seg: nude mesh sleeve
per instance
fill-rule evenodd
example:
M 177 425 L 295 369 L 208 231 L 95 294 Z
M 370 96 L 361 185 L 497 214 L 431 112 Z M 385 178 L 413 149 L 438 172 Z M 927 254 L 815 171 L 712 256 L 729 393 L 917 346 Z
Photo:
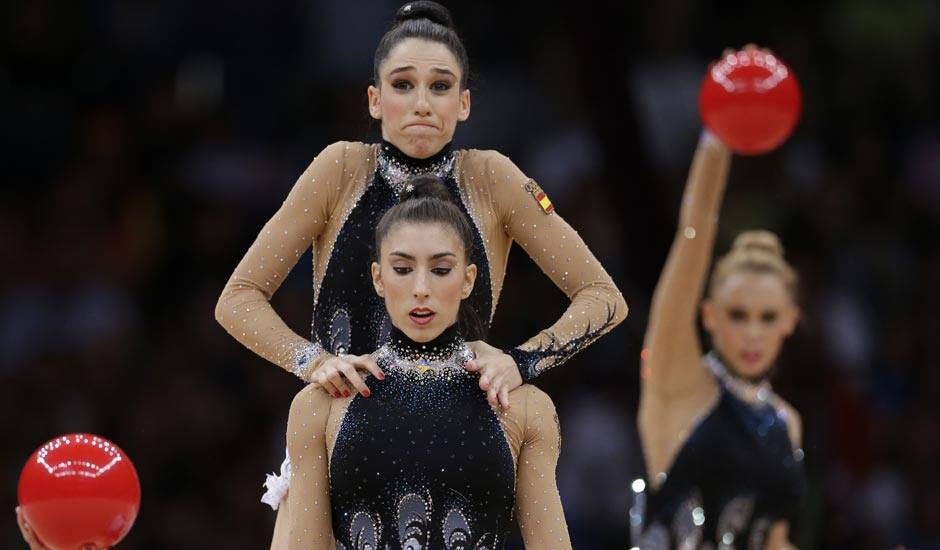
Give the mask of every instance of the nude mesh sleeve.
M 521 345 L 507 351 L 516 361 L 524 380 L 529 381 L 548 369 L 560 364 L 620 323 L 627 316 L 627 304 L 611 278 L 578 234 L 554 209 L 535 182 L 526 176 L 505 156 L 494 153 L 488 162 L 492 185 L 492 191 L 504 231 L 519 244 L 540 268 L 570 300 L 569 306 L 558 321 Z
M 526 548 L 539 549 L 571 549 L 571 544 L 556 482 L 556 468 L 560 452 L 560 431 L 555 407 L 548 395 L 534 387 L 530 387 L 525 406 L 524 436 L 518 458 L 517 473 L 516 508 L 520 529 Z
M 332 401 L 328 394 L 308 385 L 295 398 L 291 406 L 288 423 L 287 442 L 292 471 L 288 499 L 289 518 L 288 549 L 333 549 L 335 544 L 332 531 L 331 508 L 329 494 L 328 461 L 326 439 L 326 426 Z
M 329 146 L 318 155 L 300 177 L 277 212 L 265 225 L 236 268 L 222 291 L 215 310 L 215 318 L 236 340 L 259 355 L 308 381 L 311 372 L 325 356 L 321 344 L 303 338 L 290 329 L 271 306 L 270 300 L 293 267 L 324 229 L 329 218 L 337 186 L 342 183 L 345 147 L 344 143 L 336 143 Z

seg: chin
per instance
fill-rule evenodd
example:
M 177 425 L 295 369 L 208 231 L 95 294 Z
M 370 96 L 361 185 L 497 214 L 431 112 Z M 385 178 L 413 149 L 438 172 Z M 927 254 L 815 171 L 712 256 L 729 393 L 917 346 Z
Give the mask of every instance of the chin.
M 407 154 L 415 158 L 425 158 L 430 157 L 439 152 L 444 145 L 442 141 L 433 137 L 424 135 L 409 135 L 407 141 L 410 151 L 406 151 Z
M 412 325 L 402 331 L 413 341 L 420 343 L 429 342 L 438 336 L 442 332 L 439 328 L 424 326 L 426 327 L 419 327 Z
M 736 375 L 743 378 L 754 380 L 761 378 L 767 375 L 770 369 L 770 365 L 744 365 L 735 363 L 735 364 L 730 365 Z

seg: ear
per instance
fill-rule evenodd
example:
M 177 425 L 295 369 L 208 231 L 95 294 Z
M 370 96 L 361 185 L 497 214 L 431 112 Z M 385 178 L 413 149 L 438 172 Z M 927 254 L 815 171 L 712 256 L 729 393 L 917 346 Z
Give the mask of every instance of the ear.
M 384 298 L 384 286 L 382 280 L 381 270 L 381 266 L 376 262 L 372 262 L 371 267 L 371 272 L 373 285 L 377 295 Z
M 715 329 L 716 321 L 717 323 L 716 316 L 715 305 L 711 299 L 707 299 L 702 302 L 701 307 L 702 323 L 706 330 L 711 333 Z
M 372 117 L 377 120 L 381 120 L 381 93 L 379 88 L 374 85 L 370 85 L 367 90 L 368 103 L 369 107 L 369 112 Z
M 468 119 L 470 112 L 471 104 L 470 89 L 466 89 L 460 92 L 460 108 L 457 116 L 458 121 L 465 121 Z
M 477 274 L 477 266 L 474 264 L 469 264 L 465 269 L 464 284 L 462 290 L 462 299 L 466 299 L 471 293 L 474 287 L 475 281 Z

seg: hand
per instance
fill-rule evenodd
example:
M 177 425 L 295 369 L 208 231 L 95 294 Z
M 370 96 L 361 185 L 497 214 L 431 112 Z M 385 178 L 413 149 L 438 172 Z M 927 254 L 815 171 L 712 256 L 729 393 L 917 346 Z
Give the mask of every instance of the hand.
M 502 351 L 482 341 L 468 342 L 468 345 L 475 355 L 475 359 L 468 362 L 464 367 L 469 371 L 480 373 L 479 387 L 487 393 L 487 401 L 494 406 L 500 406 L 503 411 L 508 411 L 510 407 L 508 393 L 523 383 L 518 367 L 512 357 Z
M 382 380 L 385 376 L 371 355 L 342 355 L 330 357 L 316 370 L 311 378 L 311 383 L 321 388 L 335 398 L 348 397 L 355 391 L 365 397 L 369 397 L 371 393 L 359 371 L 366 375 L 371 374 Z
M 26 522 L 21 510 L 18 506 L 15 509 L 17 520 L 21 533 L 25 541 L 29 546 L 30 550 L 48 550 L 48 548 L 39 541 L 35 534 Z
M 773 53 L 770 49 L 766 48 L 759 48 L 756 44 L 752 43 L 748 43 L 741 48 L 741 51 L 747 51 L 758 50 L 766 54 L 773 55 Z M 736 54 L 738 50 L 731 48 L 725 48 L 721 55 L 722 60 L 730 55 Z
M 38 539 L 35 534 L 26 522 L 20 507 L 15 508 L 17 518 L 17 522 L 25 541 L 29 546 L 31 550 L 49 550 L 48 547 L 41 543 Z M 92 543 L 82 545 L 81 550 L 105 550 Z

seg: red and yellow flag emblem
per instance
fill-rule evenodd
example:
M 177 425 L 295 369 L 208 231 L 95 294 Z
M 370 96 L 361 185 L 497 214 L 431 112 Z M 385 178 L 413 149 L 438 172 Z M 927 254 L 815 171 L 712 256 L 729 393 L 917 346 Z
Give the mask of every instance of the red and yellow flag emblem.
M 530 179 L 526 182 L 525 187 L 528 192 L 535 198 L 539 205 L 546 214 L 553 213 L 554 207 L 551 201 L 546 194 L 535 181 Z

